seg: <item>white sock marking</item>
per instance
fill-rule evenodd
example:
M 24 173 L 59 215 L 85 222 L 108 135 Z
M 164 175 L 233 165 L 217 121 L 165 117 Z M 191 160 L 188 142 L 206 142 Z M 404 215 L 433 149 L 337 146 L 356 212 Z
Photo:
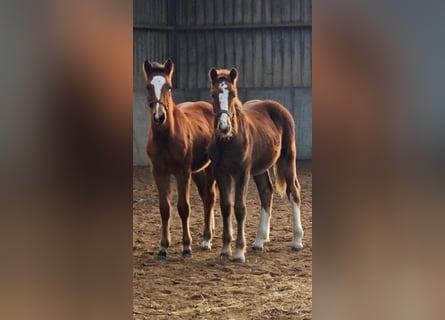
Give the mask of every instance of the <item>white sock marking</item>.
M 219 85 L 222 90 L 222 93 L 219 93 L 219 95 L 220 107 L 222 111 L 228 111 L 228 94 L 227 85 L 224 80 L 220 85 Z M 227 129 L 228 125 L 228 116 L 226 113 L 222 113 L 220 119 L 220 128 L 224 130 Z
M 269 241 L 270 223 L 270 214 L 262 207 L 261 209 L 259 226 L 256 239 L 254 243 L 254 247 L 258 248 L 262 248 L 265 241 Z
M 203 240 L 202 242 L 202 246 L 200 247 L 207 249 L 209 249 L 210 251 L 211 247 L 211 240 Z
M 293 200 L 291 196 L 288 197 L 291 199 L 293 218 L 293 235 L 294 237 L 293 242 L 293 246 L 295 249 L 299 249 L 303 248 L 302 239 L 304 232 L 301 223 L 300 208 L 297 203 Z
M 154 76 L 152 79 L 151 83 L 154 87 L 155 95 L 157 100 L 160 100 L 161 92 L 162 88 L 166 81 L 164 76 Z M 156 103 L 155 116 L 157 118 L 159 118 L 158 114 L 159 112 L 159 103 Z

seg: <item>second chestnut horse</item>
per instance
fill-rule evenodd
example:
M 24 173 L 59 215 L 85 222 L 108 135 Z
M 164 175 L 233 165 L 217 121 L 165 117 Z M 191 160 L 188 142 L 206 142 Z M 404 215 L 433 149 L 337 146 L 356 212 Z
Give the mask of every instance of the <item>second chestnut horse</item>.
M 209 148 L 209 152 L 214 173 L 220 193 L 220 202 L 223 219 L 223 244 L 221 255 L 231 255 L 231 241 L 232 237 L 231 220 L 231 214 L 232 202 L 230 196 L 233 182 L 235 186 L 234 210 L 237 223 L 236 251 L 234 257 L 234 262 L 245 262 L 245 242 L 244 229 L 246 214 L 246 201 L 248 182 L 252 175 L 259 192 L 261 203 L 260 221 L 256 239 L 253 246 L 254 250 L 262 250 L 264 241 L 269 241 L 271 210 L 273 189 L 268 169 L 276 168 L 276 183 L 277 191 L 282 195 L 286 194 L 291 202 L 293 219 L 293 249 L 298 250 L 302 248 L 303 229 L 301 224 L 300 211 L 301 202 L 300 193 L 300 185 L 297 178 L 296 163 L 295 123 L 292 116 L 286 108 L 274 100 L 255 100 L 249 101 L 242 105 L 237 94 L 237 81 L 238 73 L 235 68 L 217 70 L 213 67 L 209 73 L 213 106 L 215 114 L 214 135 Z

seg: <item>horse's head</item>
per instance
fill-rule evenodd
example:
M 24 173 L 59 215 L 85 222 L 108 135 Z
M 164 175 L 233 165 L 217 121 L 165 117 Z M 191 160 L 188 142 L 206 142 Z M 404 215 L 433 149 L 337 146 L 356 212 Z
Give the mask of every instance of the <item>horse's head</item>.
M 172 77 L 174 69 L 174 65 L 169 58 L 164 64 L 152 63 L 146 60 L 143 65 L 143 71 L 147 86 L 148 94 L 147 99 L 150 107 L 152 119 L 156 125 L 163 125 L 166 121 L 169 107 L 172 103 L 171 91 L 172 87 Z
M 215 115 L 215 134 L 222 139 L 229 139 L 233 136 L 234 123 L 232 123 L 233 116 L 235 115 L 235 102 L 237 98 L 237 90 L 236 86 L 238 73 L 237 69 L 233 68 L 231 70 L 210 68 L 209 77 L 211 84 L 211 94 L 213 107 Z

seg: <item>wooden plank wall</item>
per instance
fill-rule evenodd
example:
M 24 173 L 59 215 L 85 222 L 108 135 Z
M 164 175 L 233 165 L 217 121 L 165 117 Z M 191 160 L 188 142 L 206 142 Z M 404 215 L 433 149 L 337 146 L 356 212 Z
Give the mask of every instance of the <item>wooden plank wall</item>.
M 176 68 L 174 83 L 177 88 L 208 88 L 207 72 L 211 67 L 224 68 L 237 67 L 240 73 L 239 87 L 250 88 L 311 87 L 312 83 L 311 64 L 312 39 L 311 18 L 312 2 L 308 0 L 202 0 L 134 0 L 134 82 L 135 90 L 144 89 L 140 64 L 146 59 L 162 62 L 169 57 L 174 60 Z M 174 7 L 174 13 L 168 12 L 168 6 Z

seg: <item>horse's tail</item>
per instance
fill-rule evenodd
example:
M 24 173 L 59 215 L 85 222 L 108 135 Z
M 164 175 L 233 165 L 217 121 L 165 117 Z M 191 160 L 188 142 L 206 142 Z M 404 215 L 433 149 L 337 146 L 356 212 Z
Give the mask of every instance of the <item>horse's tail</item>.
M 292 188 L 287 184 L 294 184 L 294 181 L 289 181 L 289 177 L 296 177 L 296 159 L 295 126 L 293 117 L 288 110 L 283 108 L 284 109 L 281 113 L 282 129 L 281 150 L 280 155 L 274 167 L 275 177 L 275 183 L 278 194 L 282 197 L 291 193 Z

